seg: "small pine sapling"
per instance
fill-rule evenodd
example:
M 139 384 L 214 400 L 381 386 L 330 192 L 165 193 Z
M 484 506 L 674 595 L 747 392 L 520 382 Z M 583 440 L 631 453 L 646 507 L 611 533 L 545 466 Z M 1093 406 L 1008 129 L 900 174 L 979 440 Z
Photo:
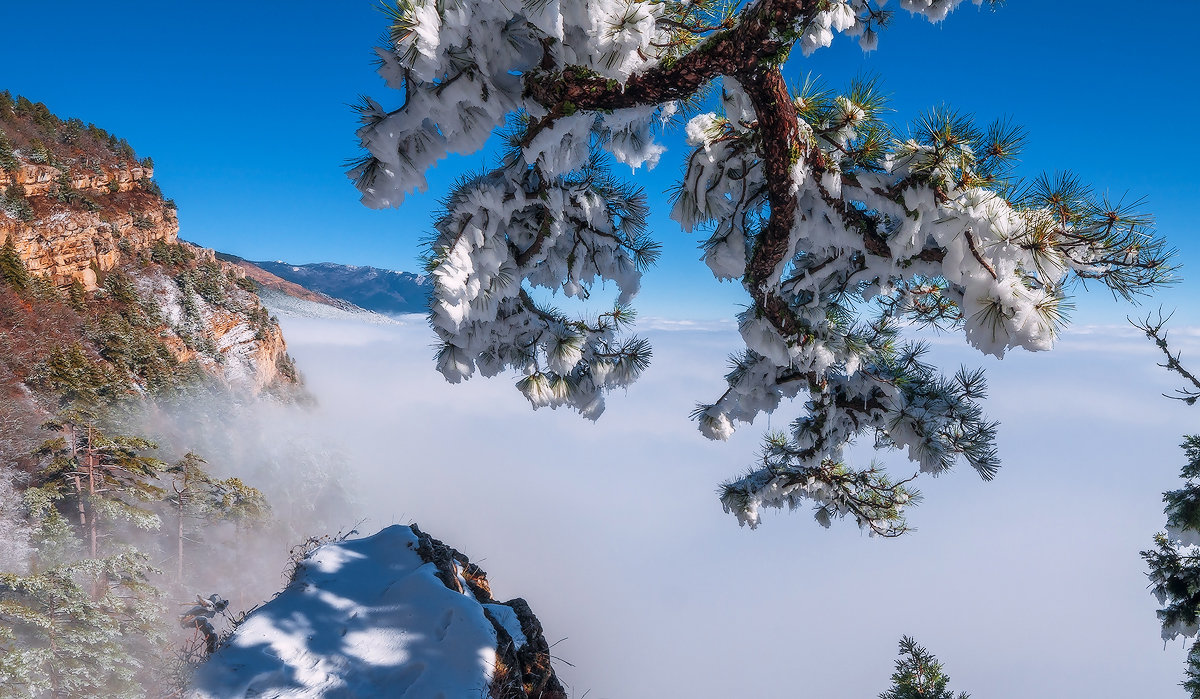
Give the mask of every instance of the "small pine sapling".
M 964 693 L 954 694 L 948 687 L 950 679 L 944 672 L 941 664 L 933 654 L 915 642 L 913 638 L 906 636 L 899 641 L 900 657 L 895 662 L 895 670 L 891 677 L 892 687 L 879 695 L 880 699 L 969 699 L 970 694 Z

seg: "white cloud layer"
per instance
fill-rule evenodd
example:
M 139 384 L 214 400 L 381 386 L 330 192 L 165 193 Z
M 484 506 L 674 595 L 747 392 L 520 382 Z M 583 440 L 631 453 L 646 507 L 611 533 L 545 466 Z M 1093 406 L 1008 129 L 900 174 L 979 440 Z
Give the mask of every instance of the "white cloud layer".
M 318 403 L 314 422 L 348 455 L 368 530 L 411 521 L 466 553 L 488 571 L 498 598 L 524 596 L 542 620 L 556 655 L 575 665 L 559 667 L 577 697 L 867 697 L 886 689 L 899 636 L 910 633 L 944 660 L 956 689 L 995 699 L 1047 696 L 1095 697 L 1178 696 L 1184 653 L 1178 645 L 1163 650 L 1139 552 L 1162 526 L 1161 491 L 1176 485 L 1182 434 L 1197 430 L 1198 411 L 1159 395 L 1176 387 L 1149 343 L 1127 328 L 1077 329 L 1051 354 L 1014 354 L 1001 363 L 939 341 L 932 350 L 943 367 L 987 365 L 990 382 L 989 414 L 1002 422 L 999 441 L 1004 467 L 995 483 L 984 483 L 967 467 L 922 485 L 926 500 L 910 514 L 916 532 L 900 540 L 870 540 L 847 522 L 823 531 L 806 512 L 768 514 L 759 531 L 741 529 L 719 509 L 717 483 L 740 472 L 754 458 L 764 423 L 740 432 L 727 443 L 707 442 L 686 417 L 694 403 L 720 394 L 726 355 L 740 346 L 734 330 L 659 320 L 649 324 L 656 356 L 649 372 L 624 395 L 614 395 L 596 425 L 565 411 L 532 411 L 508 379 L 474 380 L 452 387 L 435 372 L 429 331 L 416 321 L 389 328 L 284 317 L 284 333 Z M 851 456 L 858 463 L 880 458 L 900 472 L 911 469 L 901 455 L 860 448 Z M 1199 356 L 1196 332 L 1174 331 L 1186 356 Z M 797 415 L 785 407 L 772 418 L 778 428 Z

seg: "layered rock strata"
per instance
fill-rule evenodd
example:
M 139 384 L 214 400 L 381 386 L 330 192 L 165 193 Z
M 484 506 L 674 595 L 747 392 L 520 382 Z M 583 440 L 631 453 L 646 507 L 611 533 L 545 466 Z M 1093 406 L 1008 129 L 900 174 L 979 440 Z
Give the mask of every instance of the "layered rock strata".
M 33 274 L 51 278 L 57 286 L 67 286 L 78 280 L 88 292 L 97 289 L 100 276 L 160 241 L 170 244 L 177 242 L 179 227 L 175 211 L 160 198 L 147 192 L 126 190 L 122 192 L 97 194 L 104 204 L 99 211 L 63 204 L 48 197 L 36 194 L 28 196 L 35 217 L 26 222 L 0 213 L 0 245 L 11 239 L 26 268 Z

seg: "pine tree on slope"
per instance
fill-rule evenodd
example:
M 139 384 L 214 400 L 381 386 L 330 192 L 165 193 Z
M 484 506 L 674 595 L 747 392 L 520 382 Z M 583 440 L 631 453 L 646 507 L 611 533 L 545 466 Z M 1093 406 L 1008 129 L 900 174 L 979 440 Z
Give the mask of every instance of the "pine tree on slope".
M 144 697 L 147 691 L 137 683 L 137 674 L 163 637 L 157 628 L 164 612 L 157 592 L 146 578 L 154 570 L 147 565 L 145 556 L 130 550 L 104 558 L 84 559 L 28 574 L 0 573 L 0 684 L 6 697 L 81 697 L 85 696 Z
M 29 285 L 30 281 L 29 274 L 15 247 L 14 236 L 10 234 L 5 239 L 3 244 L 0 248 L 0 283 L 6 284 L 19 291 L 25 290 Z
M 195 540 L 198 536 L 187 523 L 198 520 L 203 522 L 228 521 L 239 527 L 249 524 L 265 522 L 271 510 L 262 492 L 237 478 L 217 479 L 203 467 L 207 462 L 197 454 L 190 452 L 178 461 L 164 470 L 172 479 L 166 500 L 175 512 L 177 520 L 176 542 L 177 546 L 176 576 L 180 582 L 185 578 L 185 542 Z
M 107 526 L 116 521 L 126 521 L 141 529 L 158 529 L 162 522 L 150 505 L 162 499 L 165 493 L 157 483 L 158 474 L 166 464 L 144 453 L 157 448 L 153 443 L 139 437 L 108 434 L 93 421 L 69 418 L 49 422 L 46 427 L 58 431 L 60 436 L 45 442 L 38 452 L 47 462 L 36 475 L 36 485 L 66 500 L 77 517 L 77 524 L 85 531 L 92 559 L 101 556 L 100 540 L 104 535 L 102 524 Z

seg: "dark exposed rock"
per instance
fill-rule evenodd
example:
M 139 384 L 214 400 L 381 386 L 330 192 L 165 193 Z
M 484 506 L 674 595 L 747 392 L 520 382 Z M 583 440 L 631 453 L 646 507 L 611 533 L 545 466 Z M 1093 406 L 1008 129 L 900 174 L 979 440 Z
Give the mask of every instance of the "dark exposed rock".
M 437 566 L 439 579 L 450 589 L 463 592 L 460 577 L 465 581 L 470 591 L 481 604 L 501 604 L 514 610 L 526 642 L 518 649 L 509 633 L 493 614 L 484 610 L 497 632 L 497 661 L 491 692 L 493 699 L 566 699 L 565 689 L 556 676 L 550 661 L 549 645 L 545 638 L 542 625 L 526 601 L 522 597 L 500 603 L 492 597 L 486 574 L 461 553 L 423 532 L 414 524 L 410 526 L 419 539 L 418 555 L 424 560 Z

